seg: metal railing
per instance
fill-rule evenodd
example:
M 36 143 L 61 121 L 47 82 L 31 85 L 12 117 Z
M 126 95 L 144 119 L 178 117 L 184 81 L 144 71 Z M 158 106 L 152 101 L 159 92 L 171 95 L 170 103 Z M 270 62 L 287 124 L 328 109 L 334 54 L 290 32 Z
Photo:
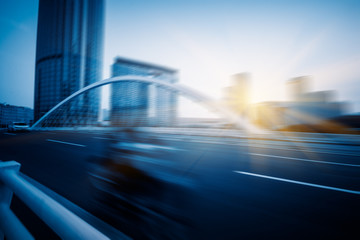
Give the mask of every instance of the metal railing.
M 7 239 L 18 239 L 25 240 L 34 238 L 10 209 L 11 200 L 14 193 L 57 234 L 63 239 L 110 239 L 50 197 L 27 181 L 19 174 L 20 164 L 14 161 L 2 162 L 0 160 L 0 239 L 6 238 Z

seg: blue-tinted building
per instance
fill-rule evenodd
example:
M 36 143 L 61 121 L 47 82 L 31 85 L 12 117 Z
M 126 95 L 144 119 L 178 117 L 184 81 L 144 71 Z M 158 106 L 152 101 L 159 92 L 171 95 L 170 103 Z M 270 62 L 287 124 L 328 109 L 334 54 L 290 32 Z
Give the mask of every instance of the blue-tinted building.
M 0 102 L 0 128 L 5 128 L 15 122 L 22 122 L 31 125 L 33 122 L 33 118 L 34 114 L 32 109 L 26 107 L 9 105 L 10 104 L 1 104 Z
M 116 83 L 112 85 L 111 94 L 111 111 L 110 120 L 112 125 L 117 126 L 170 126 L 175 123 L 177 112 L 176 106 L 177 102 L 176 98 L 176 94 L 160 87 L 142 83 L 134 82 L 125 82 L 121 83 Z M 177 70 L 153 64 L 120 57 L 117 57 L 114 64 L 112 66 L 112 77 L 118 76 L 131 75 L 150 77 L 170 83 L 174 83 L 178 81 L 178 74 Z
M 97 81 L 101 80 L 102 70 L 103 24 L 104 26 L 104 2 L 101 0 L 40 0 L 39 8 L 37 38 L 36 61 L 35 84 L 34 115 L 36 121 L 59 102 L 76 91 L 84 87 Z M 62 115 L 63 120 L 67 118 L 67 114 L 77 112 L 77 117 L 72 119 L 73 125 L 82 124 L 91 124 L 97 121 L 99 102 L 99 94 L 95 91 L 82 96 L 72 103 Z M 57 124 L 61 124 L 60 119 Z

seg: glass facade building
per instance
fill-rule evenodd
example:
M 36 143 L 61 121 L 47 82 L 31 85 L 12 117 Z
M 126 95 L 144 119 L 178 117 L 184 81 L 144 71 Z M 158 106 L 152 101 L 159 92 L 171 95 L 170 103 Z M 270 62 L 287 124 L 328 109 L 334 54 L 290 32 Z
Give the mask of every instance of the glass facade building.
M 104 2 L 101 0 L 40 0 L 39 8 L 37 38 L 35 84 L 34 113 L 34 120 L 37 120 L 58 103 L 76 91 L 88 85 L 100 80 L 102 75 L 102 58 L 104 14 Z M 67 106 L 67 109 L 61 117 L 63 121 L 66 117 L 67 113 L 72 113 L 72 124 L 77 125 L 85 124 L 86 125 L 91 124 L 97 121 L 99 109 L 99 94 L 96 90 L 83 95 Z M 74 112 L 78 115 L 74 118 Z M 58 123 L 61 125 L 61 118 Z
M 28 124 L 32 124 L 34 115 L 32 109 L 26 107 L 16 106 L 5 104 L 0 104 L 0 128 L 5 128 L 12 124 L 14 122 L 23 122 Z
M 161 87 L 137 82 L 122 82 L 118 83 L 112 84 L 111 93 L 111 109 L 110 120 L 112 125 L 117 126 L 170 126 L 174 124 L 176 120 L 177 111 L 176 107 L 177 103 L 176 95 L 175 93 Z M 118 57 L 117 57 L 114 64 L 112 66 L 112 77 L 118 76 L 131 75 L 149 77 L 170 83 L 174 83 L 178 81 L 178 74 L 177 70 L 149 63 Z

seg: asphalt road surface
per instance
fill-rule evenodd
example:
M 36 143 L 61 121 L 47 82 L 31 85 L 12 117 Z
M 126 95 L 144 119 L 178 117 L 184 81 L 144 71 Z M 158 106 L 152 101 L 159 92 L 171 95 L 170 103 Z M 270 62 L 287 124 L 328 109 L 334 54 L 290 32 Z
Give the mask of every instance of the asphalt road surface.
M 166 159 L 167 163 L 156 163 L 156 155 L 151 166 L 142 165 L 147 172 L 177 182 L 180 175 L 185 191 L 174 188 L 163 188 L 167 196 L 176 196 L 177 202 L 174 207 L 181 212 L 183 228 L 164 227 L 156 230 L 172 234 L 164 234 L 162 238 L 187 239 L 360 239 L 360 147 L 356 145 L 343 145 L 332 143 L 311 143 L 303 141 L 278 141 L 237 138 L 195 136 L 175 134 L 155 134 L 147 133 L 139 137 L 148 140 L 148 145 L 136 145 L 136 147 L 162 146 L 166 153 L 159 158 Z M 99 203 L 95 198 L 93 185 L 89 176 L 89 162 L 95 157 L 109 157 L 109 146 L 114 143 L 114 134 L 98 132 L 57 132 L 0 133 L 0 160 L 5 161 L 14 160 L 21 163 L 21 172 L 74 203 L 94 215 L 102 219 L 132 238 L 139 238 L 155 236 L 161 239 L 161 235 L 152 235 L 149 229 L 133 226 L 117 224 L 115 218 L 108 217 L 112 207 L 106 207 L 106 202 Z M 37 239 L 54 239 L 55 235 L 49 230 L 15 197 L 12 202 L 12 208 Z M 140 235 L 136 232 L 143 231 Z

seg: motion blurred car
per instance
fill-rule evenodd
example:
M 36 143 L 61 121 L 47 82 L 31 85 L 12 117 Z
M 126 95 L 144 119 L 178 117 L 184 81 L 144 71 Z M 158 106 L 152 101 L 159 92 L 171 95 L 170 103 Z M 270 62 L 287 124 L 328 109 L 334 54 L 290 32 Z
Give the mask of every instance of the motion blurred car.
M 27 123 L 23 122 L 14 122 L 8 126 L 8 131 L 11 132 L 23 132 L 28 131 L 30 130 L 30 126 Z
M 184 174 L 184 167 L 177 161 L 172 161 L 172 156 L 181 154 L 181 150 L 168 146 L 161 141 L 144 133 L 134 131 L 130 129 L 114 134 L 105 151 L 104 156 L 94 157 L 89 160 L 89 174 L 96 207 L 100 211 L 97 215 L 132 238 L 137 239 L 188 239 L 187 235 L 191 225 L 190 220 L 185 217 L 182 210 L 194 190 L 195 184 L 193 177 L 189 174 Z

